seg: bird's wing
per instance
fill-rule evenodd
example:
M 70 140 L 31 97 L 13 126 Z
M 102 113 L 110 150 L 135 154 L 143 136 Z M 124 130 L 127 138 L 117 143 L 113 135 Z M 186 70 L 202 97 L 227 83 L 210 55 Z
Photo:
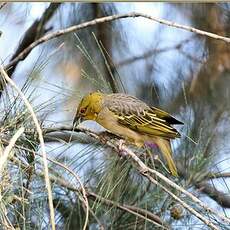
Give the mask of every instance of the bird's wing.
M 178 121 L 167 113 L 163 111 L 156 108 L 151 108 L 143 102 L 138 99 L 134 97 L 125 95 L 120 93 L 117 99 L 115 94 L 110 99 L 106 105 L 109 109 L 116 117 L 119 123 L 131 129 L 141 133 L 156 136 L 167 138 L 173 138 L 180 137 L 179 132 L 174 128 L 169 125 L 172 124 L 176 124 L 180 122 Z

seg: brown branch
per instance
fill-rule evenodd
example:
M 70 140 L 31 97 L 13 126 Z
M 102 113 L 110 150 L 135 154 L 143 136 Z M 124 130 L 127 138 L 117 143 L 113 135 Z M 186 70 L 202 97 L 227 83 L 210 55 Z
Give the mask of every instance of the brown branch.
M 206 182 L 199 182 L 194 184 L 197 189 L 201 192 L 207 195 L 214 200 L 220 205 L 225 208 L 230 208 L 230 194 L 225 193 L 218 190 L 208 183 Z
M 24 59 L 31 51 L 34 48 L 40 44 L 68 33 L 75 32 L 82 29 L 87 28 L 87 27 L 96 25 L 96 24 L 108 22 L 124 18 L 137 17 L 142 17 L 159 23 L 162 24 L 172 27 L 195 33 L 200 35 L 205 36 L 228 43 L 230 43 L 230 38 L 222 36 L 212 33 L 201 30 L 188 26 L 182 25 L 177 23 L 162 19 L 159 19 L 155 17 L 140 13 L 132 12 L 132 13 L 113 15 L 100 18 L 89 21 L 60 30 L 48 34 L 35 41 L 31 44 L 25 49 L 6 66 L 4 68 L 8 69 L 16 63 Z
M 99 200 L 107 205 L 111 207 L 115 206 L 121 210 L 128 212 L 134 213 L 139 214 L 140 214 L 142 218 L 146 218 L 146 220 L 151 220 L 155 223 L 158 223 L 158 226 L 162 227 L 164 229 L 169 229 L 168 225 L 164 222 L 163 221 L 160 217 L 152 213 L 147 210 L 138 207 L 122 204 L 124 205 L 119 204 L 115 202 L 104 198 L 92 192 L 88 192 L 89 199 L 90 198 L 94 200 Z M 138 214 L 137 216 L 139 216 Z
M 205 194 L 211 198 L 215 201 L 221 206 L 225 208 L 230 208 L 230 195 L 220 191 L 215 188 L 207 182 L 206 181 L 206 180 L 224 177 L 230 177 L 230 173 L 209 173 L 208 175 L 204 177 L 205 180 L 197 182 L 193 180 L 191 180 L 191 184 L 197 189 L 201 192 Z M 185 179 L 189 178 L 189 176 L 182 164 L 178 163 L 177 162 L 177 167 L 179 175 Z

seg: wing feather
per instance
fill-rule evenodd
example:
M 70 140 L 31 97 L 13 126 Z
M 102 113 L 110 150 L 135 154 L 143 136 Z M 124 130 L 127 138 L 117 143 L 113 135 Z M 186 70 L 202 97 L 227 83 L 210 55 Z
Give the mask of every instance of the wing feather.
M 119 123 L 127 127 L 140 133 L 167 138 L 173 138 L 180 137 L 179 133 L 176 129 L 171 126 L 171 124 L 181 124 L 183 123 L 177 120 L 166 112 L 154 107 L 150 107 L 146 104 L 140 100 L 132 96 L 127 95 L 123 94 L 112 94 L 108 96 L 106 101 L 104 101 L 104 105 L 116 116 Z

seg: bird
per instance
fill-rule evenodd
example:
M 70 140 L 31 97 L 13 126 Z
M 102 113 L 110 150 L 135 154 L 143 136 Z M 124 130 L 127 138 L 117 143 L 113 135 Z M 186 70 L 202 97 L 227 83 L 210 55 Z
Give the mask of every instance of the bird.
M 172 116 L 168 113 L 158 108 L 147 105 L 146 103 L 135 97 L 124 93 L 115 93 L 107 94 L 97 91 L 96 92 L 92 92 L 84 96 L 78 105 L 75 117 L 73 122 L 74 126 L 86 120 L 93 120 L 112 133 L 122 138 L 129 143 L 133 144 L 138 147 L 143 147 L 147 143 L 152 143 L 158 146 L 162 154 L 164 159 L 167 163 L 169 170 L 173 176 L 178 176 L 177 169 L 172 156 L 172 152 L 170 140 L 181 137 L 180 133 L 171 125 L 182 125 L 183 123 Z

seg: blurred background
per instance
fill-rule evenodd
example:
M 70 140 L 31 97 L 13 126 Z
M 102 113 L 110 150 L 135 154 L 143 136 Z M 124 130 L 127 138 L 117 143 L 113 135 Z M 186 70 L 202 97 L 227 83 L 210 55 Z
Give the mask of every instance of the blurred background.
M 141 3 L 8 3 L 0 7 L 0 58 L 3 65 L 8 67 L 8 74 L 22 89 L 33 105 L 45 130 L 66 125 L 71 125 L 80 99 L 86 93 L 97 90 L 104 92 L 124 92 L 136 96 L 149 104 L 165 110 L 184 122 L 184 127 L 178 127 L 183 137 L 172 142 L 174 155 L 180 175 L 178 179 L 172 178 L 179 184 L 193 192 L 219 212 L 230 217 L 230 181 L 229 152 L 230 148 L 229 135 L 230 126 L 229 119 L 230 59 L 229 44 L 193 33 L 160 24 L 144 18 L 128 18 L 100 24 L 67 34 L 43 43 L 32 50 L 25 59 L 12 65 L 8 65 L 17 55 L 33 42 L 45 34 L 103 16 L 133 12 L 139 12 L 228 37 L 230 33 L 230 3 L 197 4 Z M 167 194 L 162 193 L 160 189 L 150 185 L 133 170 L 131 164 L 125 160 L 121 160 L 112 151 L 81 134 L 73 134 L 77 136 L 73 141 L 54 131 L 46 140 L 46 147 L 48 156 L 66 164 L 80 175 L 86 186 L 104 198 L 118 202 L 136 206 L 155 213 L 174 229 L 207 229 L 203 224 L 186 211 L 178 217 L 173 216 L 172 210 L 177 206 Z M 28 204 L 13 203 L 12 194 L 22 195 L 22 185 L 28 180 L 28 172 L 18 167 L 13 177 L 4 179 L 16 185 L 11 188 L 1 188 L 8 200 L 3 206 L 8 210 L 12 208 L 9 222 L 23 229 L 48 229 L 48 212 L 43 181 L 32 177 L 29 188 L 34 193 L 27 197 Z M 118 209 L 113 205 L 108 206 L 98 199 L 93 199 L 90 206 L 94 214 L 90 217 L 89 229 L 123 229 L 157 229 L 152 223 Z M 84 217 L 84 213 L 77 195 L 65 188 L 53 182 L 54 203 L 56 210 L 56 218 L 58 229 L 82 229 Z M 10 87 L 2 82 L 1 95 L 2 126 L 5 131 L 13 130 L 12 121 L 33 129 L 31 117 L 23 113 L 25 107 Z M 34 135 L 27 135 L 28 143 L 33 143 L 33 149 L 39 151 L 39 144 Z M 61 174 L 69 180 L 70 174 L 58 171 L 54 172 L 57 166 L 50 164 L 52 173 L 57 176 Z M 83 126 L 98 129 L 97 124 L 86 121 Z M 2 223 L 10 225 L 5 219 L 1 218 Z M 16 213 L 16 209 L 25 219 Z M 224 224 L 222 229 L 229 229 Z M 24 161 L 30 161 L 24 156 Z

